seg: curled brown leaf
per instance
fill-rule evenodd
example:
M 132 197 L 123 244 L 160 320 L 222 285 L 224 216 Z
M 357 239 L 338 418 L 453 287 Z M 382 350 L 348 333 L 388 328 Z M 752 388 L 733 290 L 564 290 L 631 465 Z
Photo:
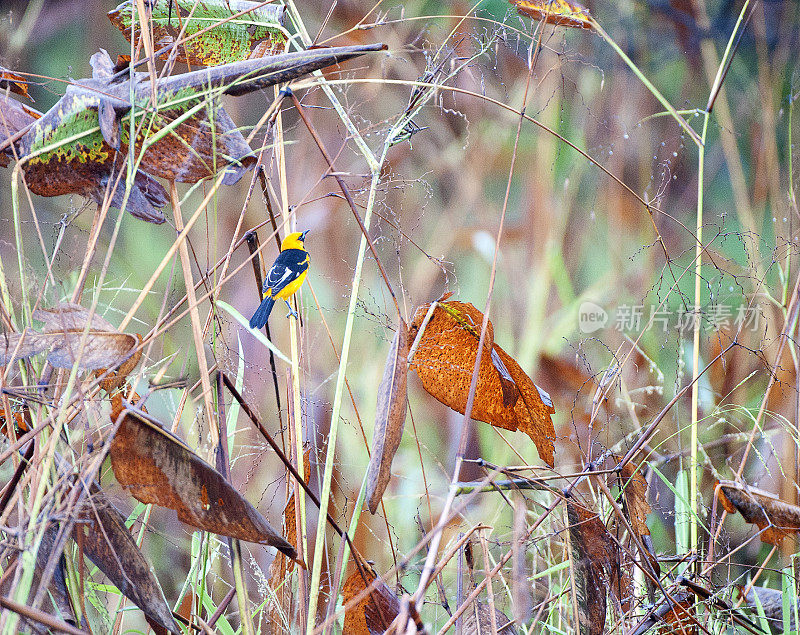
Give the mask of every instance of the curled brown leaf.
M 5 68 L 0 65 L 0 89 L 7 89 L 11 92 L 30 99 L 28 92 L 28 82 L 24 77 Z
M 391 476 L 391 466 L 402 437 L 406 415 L 407 385 L 407 359 L 409 352 L 409 341 L 408 328 L 401 318 L 387 358 L 381 383 L 378 390 L 378 394 L 372 451 L 367 474 L 367 501 L 370 512 L 375 514 Z
M 93 315 L 81 305 L 63 303 L 49 309 L 39 309 L 33 313 L 34 320 L 43 322 L 42 333 L 28 328 L 21 333 L 7 333 L 0 335 L 0 365 L 6 365 L 16 360 L 25 359 L 38 353 L 47 352 L 47 360 L 53 367 L 69 369 L 76 365 L 82 370 L 94 370 L 118 366 L 134 358 L 131 370 L 140 361 L 136 352 L 140 340 L 136 336 L 119 332 L 108 322 L 97 314 Z
M 589 15 L 589 10 L 572 0 L 510 0 L 516 6 L 519 13 L 553 25 L 585 29 L 592 29 L 593 25 Z
M 538 388 L 511 356 L 495 343 L 493 327 L 489 321 L 485 338 L 472 414 L 473 418 L 504 429 L 524 432 L 533 440 L 543 461 L 553 467 L 555 432 L 551 417 L 555 411 L 547 393 Z M 472 304 L 454 301 L 443 301 L 438 303 L 423 333 L 411 365 L 419 377 L 425 390 L 442 403 L 463 414 L 466 406 L 472 374 L 476 359 L 483 316 Z M 417 309 L 409 331 L 409 338 L 414 340 L 431 305 L 427 304 Z
M 783 501 L 773 494 L 744 484 L 730 481 L 719 482 L 718 497 L 725 510 L 731 513 L 740 512 L 747 522 L 754 524 L 761 530 L 760 535 L 760 541 L 777 546 L 783 539 L 800 531 L 800 507 Z
M 568 498 L 566 502 L 569 532 L 569 545 L 573 567 L 580 631 L 582 635 L 599 635 L 604 632 L 606 613 L 606 591 L 608 590 L 620 599 L 628 595 L 623 590 L 623 577 L 621 572 L 619 547 L 597 514 Z
M 379 581 L 376 587 L 368 595 L 352 608 L 345 612 L 343 632 L 349 635 L 372 635 L 376 633 L 383 633 L 390 625 L 400 611 L 400 603 L 395 593 L 383 582 Z M 345 604 L 363 591 L 377 578 L 377 574 L 365 564 L 349 576 L 342 589 L 342 599 Z

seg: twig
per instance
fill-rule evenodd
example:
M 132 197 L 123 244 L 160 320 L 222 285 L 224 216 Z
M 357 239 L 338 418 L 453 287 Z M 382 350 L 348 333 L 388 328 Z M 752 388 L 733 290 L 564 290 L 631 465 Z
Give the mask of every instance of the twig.
M 248 231 L 245 236 L 252 260 L 259 303 L 262 299 L 263 289 L 262 269 L 260 255 L 260 246 L 258 236 L 255 231 Z M 279 428 L 283 428 L 281 403 L 275 358 L 274 352 L 269 348 L 269 356 L 270 368 L 273 381 L 279 421 Z M 268 320 L 265 325 L 267 339 L 273 341 Z M 276 222 L 270 207 L 270 217 L 275 228 L 275 235 L 277 239 L 278 237 Z

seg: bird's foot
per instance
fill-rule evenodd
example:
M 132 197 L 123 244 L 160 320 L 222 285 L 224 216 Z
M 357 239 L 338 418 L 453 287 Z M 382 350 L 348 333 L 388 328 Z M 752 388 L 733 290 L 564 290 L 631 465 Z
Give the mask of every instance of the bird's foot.
M 289 317 L 294 317 L 295 319 L 299 319 L 299 316 L 297 312 L 293 309 L 292 308 L 290 304 L 286 300 L 286 304 L 289 310 L 289 312 L 286 316 L 288 320 Z

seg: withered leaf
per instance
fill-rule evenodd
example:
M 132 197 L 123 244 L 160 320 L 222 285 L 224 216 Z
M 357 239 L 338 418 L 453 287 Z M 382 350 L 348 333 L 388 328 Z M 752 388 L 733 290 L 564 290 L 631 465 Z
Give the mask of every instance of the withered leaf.
M 240 0 L 158 0 L 151 3 L 147 22 L 156 50 L 173 44 L 183 29 L 184 39 L 189 39 L 177 48 L 176 60 L 193 65 L 212 66 L 275 54 L 284 49 L 287 41 L 286 32 L 281 28 L 285 21 L 285 7 L 277 4 L 263 5 L 263 3 Z M 142 21 L 136 13 L 136 0 L 127 0 L 107 14 L 109 19 L 123 34 L 128 41 L 139 39 Z M 229 19 L 234 15 L 247 10 L 251 11 L 233 20 Z M 210 25 L 216 25 L 198 36 L 194 35 Z M 162 54 L 162 59 L 167 59 L 173 51 Z M 135 29 L 132 35 L 135 15 Z
M 75 524 L 74 537 L 81 541 L 86 554 L 121 592 L 143 611 L 145 615 L 170 632 L 182 633 L 173 617 L 162 590 L 151 568 L 125 524 L 125 520 L 97 484 L 93 484 L 88 498 L 80 512 L 81 522 Z
M 56 368 L 71 369 L 76 363 L 81 370 L 93 370 L 115 366 L 129 357 L 138 344 L 137 336 L 121 333 L 111 333 L 104 331 L 89 331 L 83 349 L 79 348 L 84 333 L 76 331 L 58 334 L 60 338 L 50 351 L 47 358 L 49 363 Z
M 75 193 L 87 196 L 99 204 L 103 202 L 108 187 L 114 183 L 121 168 L 121 161 L 109 160 L 109 154 L 99 155 L 102 160 L 94 163 L 88 167 L 80 164 L 80 160 L 72 165 L 72 180 L 67 182 L 61 172 L 70 169 L 57 163 L 64 156 L 70 156 L 70 153 L 56 147 L 52 169 L 56 178 L 56 183 L 35 181 L 35 176 L 41 173 L 31 166 L 30 174 L 26 168 L 26 182 L 32 191 L 43 196 L 53 196 L 66 193 Z M 166 205 L 169 196 L 160 184 L 141 170 L 135 174 L 126 207 L 133 216 L 154 223 L 163 223 L 165 219 L 160 209 Z M 14 135 L 42 117 L 42 113 L 21 104 L 0 93 L 0 143 Z M 23 158 L 31 152 L 28 134 L 36 132 L 35 126 L 16 143 L 0 152 L 0 166 L 8 165 L 10 159 L 16 156 Z M 123 208 L 125 184 L 124 177 L 111 194 L 111 207 Z M 111 122 L 111 129 L 118 128 L 118 122 Z M 48 125 L 53 127 L 55 122 L 51 119 Z M 68 129 L 58 132 L 68 134 Z M 78 141 L 76 148 L 82 147 Z M 69 112 L 64 116 L 69 119 Z
M 133 354 L 122 362 L 114 371 L 107 368 L 101 368 L 94 372 L 98 378 L 105 376 L 99 383 L 100 387 L 108 393 L 110 393 L 114 390 L 121 387 L 126 383 L 128 375 L 135 369 L 141 359 L 143 352 L 141 347 L 142 337 L 140 334 L 136 334 L 137 344 Z
M 11 137 L 18 133 L 41 117 L 42 113 L 21 103 L 7 95 L 5 91 L 0 91 L 0 143 L 4 142 Z M 17 146 L 12 144 L 0 151 L 0 166 L 7 166 L 18 150 Z
M 770 626 L 774 631 L 779 633 L 783 631 L 783 592 L 779 590 L 756 585 L 752 585 L 745 596 L 745 602 L 756 611 L 757 604 L 761 604 L 766 618 Z M 794 608 L 790 606 L 790 629 L 795 631 L 795 613 Z M 740 588 L 738 593 L 743 594 L 743 590 Z
M 11 92 L 30 99 L 28 92 L 28 81 L 22 76 L 0 66 L 0 90 L 4 90 L 8 89 Z
M 692 592 L 697 599 L 703 603 L 707 609 L 710 608 L 724 613 L 727 618 L 731 620 L 737 625 L 755 635 L 763 635 L 764 631 L 752 621 L 739 609 L 717 595 L 713 589 L 692 580 L 681 575 L 677 577 L 675 581 Z
M 4 366 L 16 360 L 24 359 L 47 350 L 51 345 L 55 345 L 59 340 L 58 334 L 42 334 L 30 329 L 26 329 L 21 333 L 4 333 L 0 334 L 0 366 Z
M 11 419 L 15 432 L 16 436 L 26 432 L 31 429 L 28 422 L 30 418 L 30 414 L 26 411 L 12 410 L 9 418 L 5 410 L 0 407 L 0 433 L 10 439 L 12 438 L 12 434 L 9 428 L 9 423 L 8 419 Z
M 406 417 L 407 377 L 409 342 L 408 328 L 404 320 L 400 319 L 385 365 L 382 380 L 378 389 L 378 394 L 372 451 L 367 474 L 367 500 L 370 513 L 375 513 L 391 477 L 391 465 L 401 441 Z
M 67 588 L 65 573 L 65 560 L 62 553 L 47 589 L 47 597 L 52 605 L 52 614 L 58 618 L 70 624 L 76 624 L 75 615 Z M 33 590 L 40 586 L 42 573 L 45 569 L 52 553 L 54 545 L 60 526 L 58 522 L 50 522 L 43 534 L 40 546 L 36 554 L 36 565 L 33 572 Z M 39 634 L 52 633 L 53 631 L 34 621 L 21 620 L 22 632 Z M 0 581 L 0 592 L 6 597 L 13 592 L 15 576 L 6 574 Z M 19 564 L 18 556 L 14 554 L 10 559 L 4 571 L 10 574 Z
M 118 54 L 116 63 L 115 63 L 113 71 L 115 74 L 121 71 L 126 69 L 130 66 L 131 60 L 131 56 Z
M 784 538 L 800 531 L 800 507 L 784 502 L 771 493 L 739 483 L 731 481 L 720 481 L 719 499 L 725 510 L 731 513 L 740 512 L 747 523 L 755 524 L 761 531 L 760 536 L 761 541 L 773 545 L 779 545 Z
M 580 633 L 584 635 L 599 635 L 604 632 L 606 612 L 606 589 L 610 590 L 616 597 L 621 598 L 628 593 L 623 593 L 619 551 L 618 546 L 597 514 L 568 498 L 566 503 L 569 526 L 569 544 L 576 590 Z
M 56 368 L 71 368 L 77 363 L 80 370 L 96 370 L 100 368 L 114 367 L 135 357 L 135 366 L 140 355 L 134 354 L 140 340 L 136 336 L 117 332 L 113 326 L 101 317 L 95 314 L 89 322 L 89 311 L 77 304 L 62 303 L 52 308 L 36 310 L 33 315 L 34 320 L 45 322 L 42 333 L 27 328 L 23 333 L 8 333 L 0 336 L 0 365 L 6 365 L 14 360 L 25 359 L 35 354 L 48 351 L 47 360 Z M 82 351 L 81 344 L 86 326 L 90 326 Z
M 489 605 L 481 602 L 475 601 L 472 606 L 463 613 L 462 630 L 462 635 L 480 635 L 492 633 L 491 611 Z M 518 635 L 519 631 L 503 612 L 495 607 L 495 622 L 498 635 Z
M 109 79 L 113 76 L 115 65 L 110 56 L 105 49 L 99 49 L 101 50 L 90 57 L 90 65 L 92 69 L 92 77 L 95 79 Z
M 654 610 L 641 623 L 631 635 L 642 635 L 659 626 L 659 633 L 670 633 L 690 635 L 695 635 L 699 633 L 698 623 L 692 614 L 692 609 L 696 599 L 693 594 L 686 591 L 671 594 L 674 599 L 664 598 Z
M 477 388 L 472 413 L 473 418 L 507 430 L 526 432 L 534 442 L 543 461 L 552 467 L 555 433 L 551 417 L 555 411 L 548 395 L 536 386 L 517 363 L 494 340 L 493 326 L 489 322 L 485 339 L 485 349 L 482 355 Z M 447 301 L 438 303 L 424 331 L 410 367 L 416 371 L 426 391 L 442 403 L 463 414 L 466 406 L 470 384 L 477 353 L 483 314 L 471 304 L 454 301 Z M 428 304 L 418 307 L 410 328 L 409 339 L 415 338 L 429 308 Z
M 503 362 L 496 348 L 491 348 L 491 360 L 493 365 L 497 371 L 500 379 L 503 398 L 503 405 L 506 407 L 513 407 L 517 400 L 519 393 L 513 378 Z
M 510 0 L 516 6 L 519 13 L 553 25 L 586 29 L 592 29 L 593 25 L 589 15 L 589 10 L 573 0 Z
M 380 581 L 377 586 L 362 600 L 351 609 L 345 612 L 343 632 L 349 635 L 376 635 L 384 632 L 399 613 L 400 605 L 398 598 L 384 582 Z M 377 577 L 376 573 L 365 564 L 349 576 L 342 589 L 342 599 L 345 604 L 366 589 Z
M 83 350 L 79 349 L 84 331 L 38 333 L 28 330 L 22 334 L 12 333 L 0 337 L 0 365 L 5 365 L 16 360 L 23 359 L 48 350 L 47 361 L 56 368 L 70 369 L 77 363 L 79 370 L 91 370 L 116 366 L 129 357 L 137 345 L 137 338 L 132 335 L 120 333 L 111 333 L 104 331 L 89 331 Z
M 639 537 L 651 534 L 647 525 L 647 516 L 652 510 L 647 500 L 647 482 L 639 466 L 630 460 L 622 469 L 619 474 L 611 473 L 608 478 L 609 484 L 617 484 L 622 494 L 623 506 L 631 526 Z M 615 454 L 614 459 L 619 463 L 623 458 Z
M 175 510 L 180 520 L 199 529 L 246 541 L 273 546 L 292 559 L 298 558 L 294 547 L 275 531 L 264 517 L 219 473 L 176 437 L 160 426 L 133 414 L 129 414 L 123 417 L 110 448 L 111 464 L 117 480 L 139 501 L 146 504 L 155 504 Z M 112 421 L 116 422 L 123 410 L 121 393 L 112 396 Z
M 115 327 L 96 312 L 90 317 L 90 311 L 81 305 L 68 302 L 61 302 L 53 307 L 36 309 L 33 314 L 33 319 L 44 323 L 42 331 L 46 333 L 51 332 L 82 330 L 90 323 L 92 330 L 114 332 L 118 331 Z

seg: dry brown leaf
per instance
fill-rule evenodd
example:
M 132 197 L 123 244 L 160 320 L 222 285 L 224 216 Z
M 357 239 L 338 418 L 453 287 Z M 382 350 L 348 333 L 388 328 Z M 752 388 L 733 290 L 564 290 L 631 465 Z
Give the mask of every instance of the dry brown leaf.
M 136 336 L 123 333 L 111 333 L 103 331 L 89 331 L 82 350 L 80 346 L 83 336 L 82 332 L 64 332 L 52 347 L 47 358 L 48 362 L 56 368 L 70 369 L 77 363 L 80 370 L 94 370 L 115 366 L 129 359 L 138 344 Z
M 75 624 L 76 620 L 66 583 L 65 570 L 65 560 L 62 554 L 49 583 L 46 596 L 52 605 L 52 609 L 43 604 L 42 608 L 47 608 L 54 616 L 71 624 Z M 33 589 L 39 588 L 41 581 L 41 576 L 49 561 L 60 526 L 57 522 L 51 522 L 42 535 L 40 547 L 36 551 L 36 565 L 33 571 Z M 20 563 L 18 556 L 15 552 L 10 557 L 4 568 L 4 574 L 0 580 L 0 593 L 7 597 L 13 593 L 15 586 L 15 576 L 11 575 Z M 18 632 L 40 634 L 48 634 L 54 632 L 36 622 L 22 619 Z
M 526 432 L 534 442 L 542 460 L 552 467 L 555 433 L 551 417 L 555 411 L 548 395 L 536 386 L 517 363 L 494 340 L 493 326 L 489 321 L 485 341 L 485 350 L 481 357 L 478 382 L 471 418 L 508 430 Z M 438 302 L 426 327 L 412 362 L 411 369 L 416 371 L 426 391 L 442 403 L 463 414 L 466 406 L 478 345 L 483 316 L 473 305 L 455 301 Z M 418 308 L 410 327 L 409 340 L 415 339 L 430 305 L 426 304 Z
M 632 461 L 628 461 L 619 473 L 610 473 L 608 477 L 609 485 L 616 484 L 622 493 L 623 506 L 631 526 L 639 537 L 651 534 L 647 525 L 647 516 L 652 510 L 647 500 L 647 482 L 641 469 Z M 614 460 L 618 463 L 622 460 L 622 456 L 614 455 Z
M 1 66 L 0 67 L 0 89 L 4 90 L 7 89 L 11 92 L 30 99 L 28 92 L 28 82 L 24 77 L 13 72 Z
M 475 601 L 471 607 L 464 612 L 462 623 L 462 635 L 481 635 L 488 634 L 493 632 L 492 628 L 491 613 L 489 605 L 481 602 Z M 495 620 L 498 635 L 518 635 L 519 631 L 503 612 L 495 607 Z
M 409 342 L 408 328 L 404 320 L 400 319 L 399 324 L 388 355 L 378 393 L 372 451 L 367 473 L 367 490 L 366 495 L 369 509 L 372 514 L 376 513 L 379 504 L 391 477 L 391 464 L 401 441 L 406 417 L 407 377 Z
M 510 0 L 516 6 L 519 13 L 553 25 L 586 29 L 592 29 L 593 25 L 589 15 L 588 9 L 571 0 Z
M 133 354 L 114 370 L 110 371 L 106 368 L 102 368 L 95 371 L 98 378 L 103 376 L 108 372 L 107 376 L 99 382 L 99 386 L 109 394 L 114 390 L 120 388 L 126 383 L 127 377 L 136 367 L 141 359 L 143 352 L 141 347 L 142 339 L 141 334 L 136 334 L 137 344 Z
M 119 365 L 134 360 L 130 370 L 138 363 L 140 355 L 135 353 L 140 339 L 133 335 L 117 332 L 115 327 L 98 315 L 89 318 L 89 311 L 79 305 L 63 303 L 49 309 L 41 309 L 34 312 L 33 319 L 44 323 L 43 332 L 27 329 L 21 333 L 9 333 L 0 335 L 0 365 L 5 365 L 19 359 L 25 359 L 35 354 L 48 351 L 47 361 L 56 368 L 70 369 L 77 363 L 80 370 L 95 370 Z M 81 351 L 81 345 L 87 324 L 90 328 Z
M 757 605 L 761 604 L 768 623 L 772 628 L 774 632 L 782 632 L 783 628 L 783 593 L 781 590 L 773 589 L 756 585 L 752 585 L 745 596 L 744 589 L 740 587 L 738 589 L 740 597 L 744 594 L 744 599 L 748 606 L 752 607 L 754 611 L 757 610 Z M 790 602 L 790 630 L 795 631 L 795 612 Z
M 350 635 L 373 635 L 384 632 L 399 613 L 400 603 L 395 593 L 384 583 L 380 581 L 375 589 L 353 608 L 345 612 L 343 633 Z M 362 570 L 356 570 L 347 580 L 342 589 L 342 599 L 345 604 L 369 586 L 377 577 L 376 573 L 366 565 L 362 565 Z
M 198 604 L 198 600 L 193 588 L 189 588 L 183 597 L 176 611 L 176 613 L 188 621 L 191 619 L 193 612 L 197 610 Z
M 12 409 L 10 418 L 13 419 L 15 432 L 16 436 L 29 431 L 30 427 L 26 419 L 26 415 L 29 419 L 29 414 L 27 415 L 21 411 Z M 11 431 L 8 429 L 8 425 L 6 413 L 4 409 L 0 408 L 0 433 L 10 439 L 12 438 Z
M 96 312 L 90 317 L 90 311 L 81 305 L 67 302 L 62 302 L 50 308 L 36 310 L 33 314 L 33 319 L 44 323 L 42 331 L 46 333 L 70 331 L 83 331 L 89 322 L 91 326 L 91 330 L 111 332 L 117 332 L 116 328 Z
M 17 360 L 22 359 L 26 359 L 31 356 L 43 352 L 59 340 L 51 334 L 44 335 L 36 332 L 31 329 L 26 329 L 21 333 L 4 333 L 0 334 L 0 366 L 4 366 Z
M 130 66 L 131 60 L 131 56 L 127 55 L 117 54 L 117 60 L 114 66 L 113 71 L 114 74 L 126 69 Z
M 121 592 L 143 611 L 145 615 L 162 627 L 174 633 L 181 633 L 149 563 L 145 558 L 126 526 L 124 518 L 111 503 L 98 485 L 92 485 L 90 497 L 80 512 L 81 522 L 75 525 L 74 533 L 76 540 L 81 540 L 86 554 Z
M 780 544 L 783 539 L 800 531 L 800 507 L 784 502 L 771 493 L 739 483 L 731 481 L 720 481 L 718 497 L 725 510 L 731 513 L 739 512 L 748 523 L 755 524 L 761 530 L 760 537 L 762 542 L 774 545 Z
M 79 331 L 38 333 L 29 329 L 23 333 L 11 333 L 0 337 L 0 365 L 6 365 L 14 361 L 26 358 L 48 350 L 47 361 L 56 368 L 70 369 L 77 363 L 80 370 L 96 370 L 100 368 L 113 367 L 129 358 L 138 343 L 135 336 L 122 333 L 111 333 L 104 331 L 89 331 L 82 351 L 80 347 L 84 332 Z
M 665 598 L 656 608 L 636 629 L 631 635 L 643 635 L 658 626 L 658 633 L 665 634 L 698 635 L 699 631 L 697 620 L 692 615 L 695 598 L 692 593 L 683 591 L 672 595 L 675 601 Z
M 568 498 L 566 503 L 569 526 L 569 544 L 572 561 L 579 616 L 580 631 L 582 635 L 598 635 L 604 632 L 606 612 L 606 589 L 610 590 L 619 600 L 628 594 L 623 592 L 619 550 L 618 546 L 597 514 Z
M 140 417 L 128 414 L 122 420 L 110 447 L 111 463 L 116 479 L 139 501 L 146 504 L 156 504 L 175 510 L 180 520 L 199 529 L 246 541 L 273 546 L 291 558 L 297 557 L 294 547 L 275 531 L 261 514 L 216 470 L 203 460 L 179 439 L 161 427 Z M 116 393 L 112 398 L 111 420 L 115 423 L 123 411 L 122 394 Z
M 26 106 L 11 97 L 4 91 L 0 90 L 0 144 L 43 116 L 41 112 Z M 10 145 L 0 152 L 0 166 L 7 166 L 10 160 L 15 159 L 19 156 L 19 150 L 16 145 Z

